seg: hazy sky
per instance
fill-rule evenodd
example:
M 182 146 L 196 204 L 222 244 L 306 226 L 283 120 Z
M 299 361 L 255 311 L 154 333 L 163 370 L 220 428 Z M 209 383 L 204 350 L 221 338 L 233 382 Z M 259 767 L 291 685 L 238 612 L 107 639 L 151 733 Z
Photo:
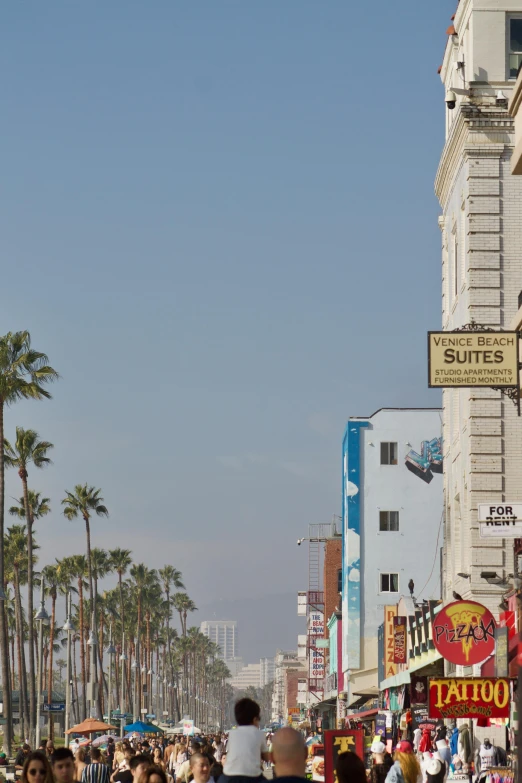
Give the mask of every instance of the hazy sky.
M 4 3 L 1 19 L 2 125 L 3 153 L 0 223 L 3 246 L 1 331 L 27 328 L 62 376 L 51 402 L 22 404 L 6 413 L 6 435 L 12 436 L 16 424 L 34 428 L 56 444 L 53 467 L 29 480 L 53 499 L 54 511 L 41 526 L 42 562 L 85 548 L 83 526 L 63 520 L 59 503 L 64 489 L 84 480 L 102 488 L 111 519 L 93 523 L 93 545 L 130 547 L 138 560 L 158 567 L 169 561 L 183 571 L 189 592 L 200 607 L 239 598 L 245 607 L 307 587 L 307 555 L 294 544 L 310 522 L 325 522 L 340 512 L 341 440 L 347 416 L 370 414 L 379 407 L 437 405 L 441 398 L 426 388 L 426 330 L 440 327 L 440 238 L 433 181 L 443 140 L 444 96 L 438 73 L 455 0 L 355 3 L 348 0 L 127 0 L 36 3 Z M 273 599 L 276 633 L 266 621 L 266 645 L 287 647 L 295 643 L 290 632 L 282 639 L 280 613 L 288 602 Z M 7 494 L 19 494 L 18 480 L 10 474 Z

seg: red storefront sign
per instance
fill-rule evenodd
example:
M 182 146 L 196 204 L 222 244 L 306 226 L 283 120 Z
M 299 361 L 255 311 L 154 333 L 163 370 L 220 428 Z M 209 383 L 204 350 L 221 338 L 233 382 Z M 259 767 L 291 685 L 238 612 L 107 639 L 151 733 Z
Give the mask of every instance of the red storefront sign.
M 430 678 L 429 685 L 429 718 L 509 718 L 510 694 L 509 680 L 504 678 Z
M 324 732 L 325 774 L 325 783 L 336 783 L 337 777 L 335 771 L 338 755 L 347 751 L 355 752 L 364 762 L 364 731 L 361 729 L 353 729 L 351 730 L 328 730 Z
M 394 663 L 399 664 L 406 664 L 407 660 L 406 649 L 407 646 L 406 641 L 407 637 L 406 622 L 407 622 L 406 617 L 401 616 L 393 617 L 394 653 Z
M 487 608 L 475 601 L 457 601 L 446 606 L 437 615 L 433 624 L 432 632 L 434 645 L 440 654 L 447 660 L 458 665 L 469 666 L 481 662 L 494 653 L 495 647 L 495 640 L 494 635 L 496 624 L 493 616 Z

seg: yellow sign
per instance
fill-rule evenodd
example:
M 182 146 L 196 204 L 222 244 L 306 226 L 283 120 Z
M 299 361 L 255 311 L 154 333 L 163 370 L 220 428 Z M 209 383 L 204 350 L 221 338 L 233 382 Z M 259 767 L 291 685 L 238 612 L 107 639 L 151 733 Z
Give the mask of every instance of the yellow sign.
M 397 605 L 389 605 L 384 607 L 385 616 L 384 623 L 384 665 L 385 679 L 395 675 L 397 672 L 397 666 L 394 661 L 394 619 L 397 615 Z
M 429 386 L 437 388 L 450 387 L 499 387 L 518 386 L 518 332 L 462 332 L 428 332 L 428 342 Z

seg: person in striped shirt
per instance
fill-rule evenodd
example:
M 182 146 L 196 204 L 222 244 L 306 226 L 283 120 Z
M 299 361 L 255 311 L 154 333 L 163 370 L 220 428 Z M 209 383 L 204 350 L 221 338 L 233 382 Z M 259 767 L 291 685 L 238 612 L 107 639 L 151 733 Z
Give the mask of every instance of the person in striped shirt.
M 103 762 L 101 751 L 97 748 L 93 748 L 91 751 L 91 763 L 86 766 L 83 770 L 81 779 L 81 783 L 110 783 L 109 771 L 107 767 Z

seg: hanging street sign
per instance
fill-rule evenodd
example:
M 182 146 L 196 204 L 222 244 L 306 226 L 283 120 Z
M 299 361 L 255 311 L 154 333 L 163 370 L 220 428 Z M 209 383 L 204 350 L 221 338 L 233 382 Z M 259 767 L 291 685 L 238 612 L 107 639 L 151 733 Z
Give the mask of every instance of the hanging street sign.
M 496 624 L 494 617 L 487 608 L 477 602 L 461 600 L 451 603 L 442 609 L 435 618 L 432 628 L 433 640 L 434 645 L 440 654 L 448 661 L 457 665 L 470 666 L 481 662 L 494 653 L 495 647 L 495 639 L 494 635 Z
M 44 711 L 49 712 L 61 712 L 65 711 L 65 703 L 55 703 L 51 704 L 47 703 L 44 703 L 43 708 Z
M 519 363 L 518 352 L 519 338 L 517 332 L 472 331 L 428 332 L 428 386 L 438 388 L 491 387 L 519 387 Z
M 510 687 L 509 680 L 504 678 L 430 678 L 429 685 L 429 717 L 434 718 L 454 719 L 459 718 L 504 718 L 509 717 L 510 702 Z

